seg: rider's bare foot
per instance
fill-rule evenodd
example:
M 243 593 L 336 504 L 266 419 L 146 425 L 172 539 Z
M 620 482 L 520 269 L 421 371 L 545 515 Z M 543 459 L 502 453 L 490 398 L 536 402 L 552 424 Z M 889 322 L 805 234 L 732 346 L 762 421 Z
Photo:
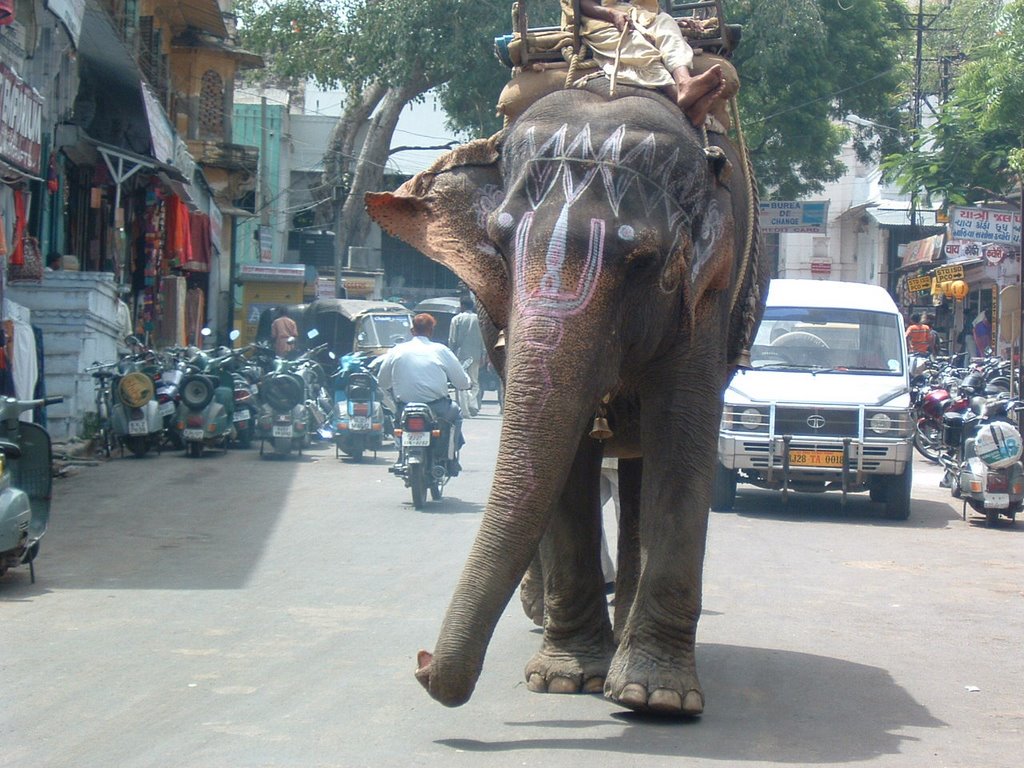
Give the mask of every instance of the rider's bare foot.
M 722 94 L 725 84 L 724 76 L 720 66 L 716 65 L 694 77 L 684 68 L 680 68 L 673 73 L 676 81 L 676 92 L 675 96 L 677 104 L 695 126 L 702 126 L 713 104 Z

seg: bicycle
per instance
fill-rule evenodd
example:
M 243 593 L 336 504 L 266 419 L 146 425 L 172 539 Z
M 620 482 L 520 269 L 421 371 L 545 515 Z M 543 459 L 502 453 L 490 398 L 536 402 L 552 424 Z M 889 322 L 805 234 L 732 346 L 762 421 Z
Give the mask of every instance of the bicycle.
M 111 369 L 115 367 L 114 363 L 102 364 L 98 363 L 84 370 L 92 374 L 95 384 L 95 403 L 97 418 L 95 437 L 99 451 L 103 453 L 104 457 L 109 458 L 114 446 L 114 438 L 111 419 L 112 402 L 111 383 L 116 374 Z

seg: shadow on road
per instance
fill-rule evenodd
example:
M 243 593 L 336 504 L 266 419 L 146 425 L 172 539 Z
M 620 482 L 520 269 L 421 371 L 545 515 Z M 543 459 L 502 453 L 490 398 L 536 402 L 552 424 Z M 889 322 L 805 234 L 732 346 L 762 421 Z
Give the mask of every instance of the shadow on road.
M 720 514 L 737 514 L 747 517 L 781 519 L 812 522 L 827 522 L 919 528 L 946 528 L 949 523 L 960 519 L 960 515 L 948 503 L 926 499 L 915 498 L 912 502 L 910 518 L 906 521 L 892 520 L 885 518 L 885 504 L 871 502 L 866 494 L 850 494 L 844 506 L 838 493 L 813 494 L 805 493 L 790 493 L 785 501 L 781 492 L 756 489 L 744 490 L 737 496 L 733 512 Z
M 453 496 L 446 496 L 438 501 L 427 501 L 422 510 L 418 511 L 422 514 L 437 514 L 441 515 L 458 514 L 465 514 L 469 513 L 473 514 L 482 513 L 485 508 L 485 504 L 474 502 L 465 501 Z M 412 507 L 411 497 L 406 506 Z
M 705 716 L 696 720 L 660 719 L 619 711 L 609 721 L 587 720 L 508 722 L 509 728 L 564 728 L 566 737 L 488 741 L 454 738 L 440 740 L 436 743 L 467 752 L 513 752 L 523 750 L 578 750 L 629 755 L 684 756 L 734 762 L 829 764 L 863 761 L 901 752 L 902 741 L 911 738 L 897 732 L 908 727 L 937 728 L 948 725 L 932 716 L 925 707 L 915 701 L 885 670 L 840 659 L 770 649 L 711 644 L 699 644 L 702 683 L 709 698 Z M 566 713 L 572 710 L 572 698 L 566 697 Z

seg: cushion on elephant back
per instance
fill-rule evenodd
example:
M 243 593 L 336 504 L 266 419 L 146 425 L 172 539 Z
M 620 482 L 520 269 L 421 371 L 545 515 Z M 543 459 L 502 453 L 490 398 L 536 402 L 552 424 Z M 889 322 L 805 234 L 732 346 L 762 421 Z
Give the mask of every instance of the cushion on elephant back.
M 522 71 L 512 77 L 502 90 L 497 103 L 497 113 L 505 117 L 508 122 L 514 121 L 531 105 L 542 97 L 566 87 L 567 64 L 560 66 L 545 65 L 536 68 Z M 713 54 L 701 53 L 695 56 L 691 69 L 693 75 L 698 75 L 716 64 L 721 66 L 725 79 L 723 98 L 718 100 L 710 112 L 726 131 L 731 127 L 727 106 L 729 99 L 733 98 L 739 89 L 739 78 L 735 68 L 727 58 Z

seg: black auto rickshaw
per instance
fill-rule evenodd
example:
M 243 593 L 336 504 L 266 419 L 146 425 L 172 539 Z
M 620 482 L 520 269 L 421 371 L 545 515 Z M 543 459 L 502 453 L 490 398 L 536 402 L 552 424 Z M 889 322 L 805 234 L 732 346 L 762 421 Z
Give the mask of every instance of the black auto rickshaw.
M 437 297 L 423 300 L 416 305 L 413 311 L 414 314 L 427 313 L 434 317 L 436 324 L 432 336 L 432 341 L 448 345 L 451 321 L 460 311 L 460 299 L 456 296 L 449 296 L 445 297 Z
M 315 301 L 305 306 L 299 322 L 301 334 L 304 338 L 312 328 L 319 332 L 314 340 L 316 344 L 328 343 L 329 348 L 339 359 L 345 354 L 358 353 L 379 356 L 395 345 L 411 338 L 412 314 L 406 307 L 395 302 L 380 300 L 338 299 L 327 298 Z

